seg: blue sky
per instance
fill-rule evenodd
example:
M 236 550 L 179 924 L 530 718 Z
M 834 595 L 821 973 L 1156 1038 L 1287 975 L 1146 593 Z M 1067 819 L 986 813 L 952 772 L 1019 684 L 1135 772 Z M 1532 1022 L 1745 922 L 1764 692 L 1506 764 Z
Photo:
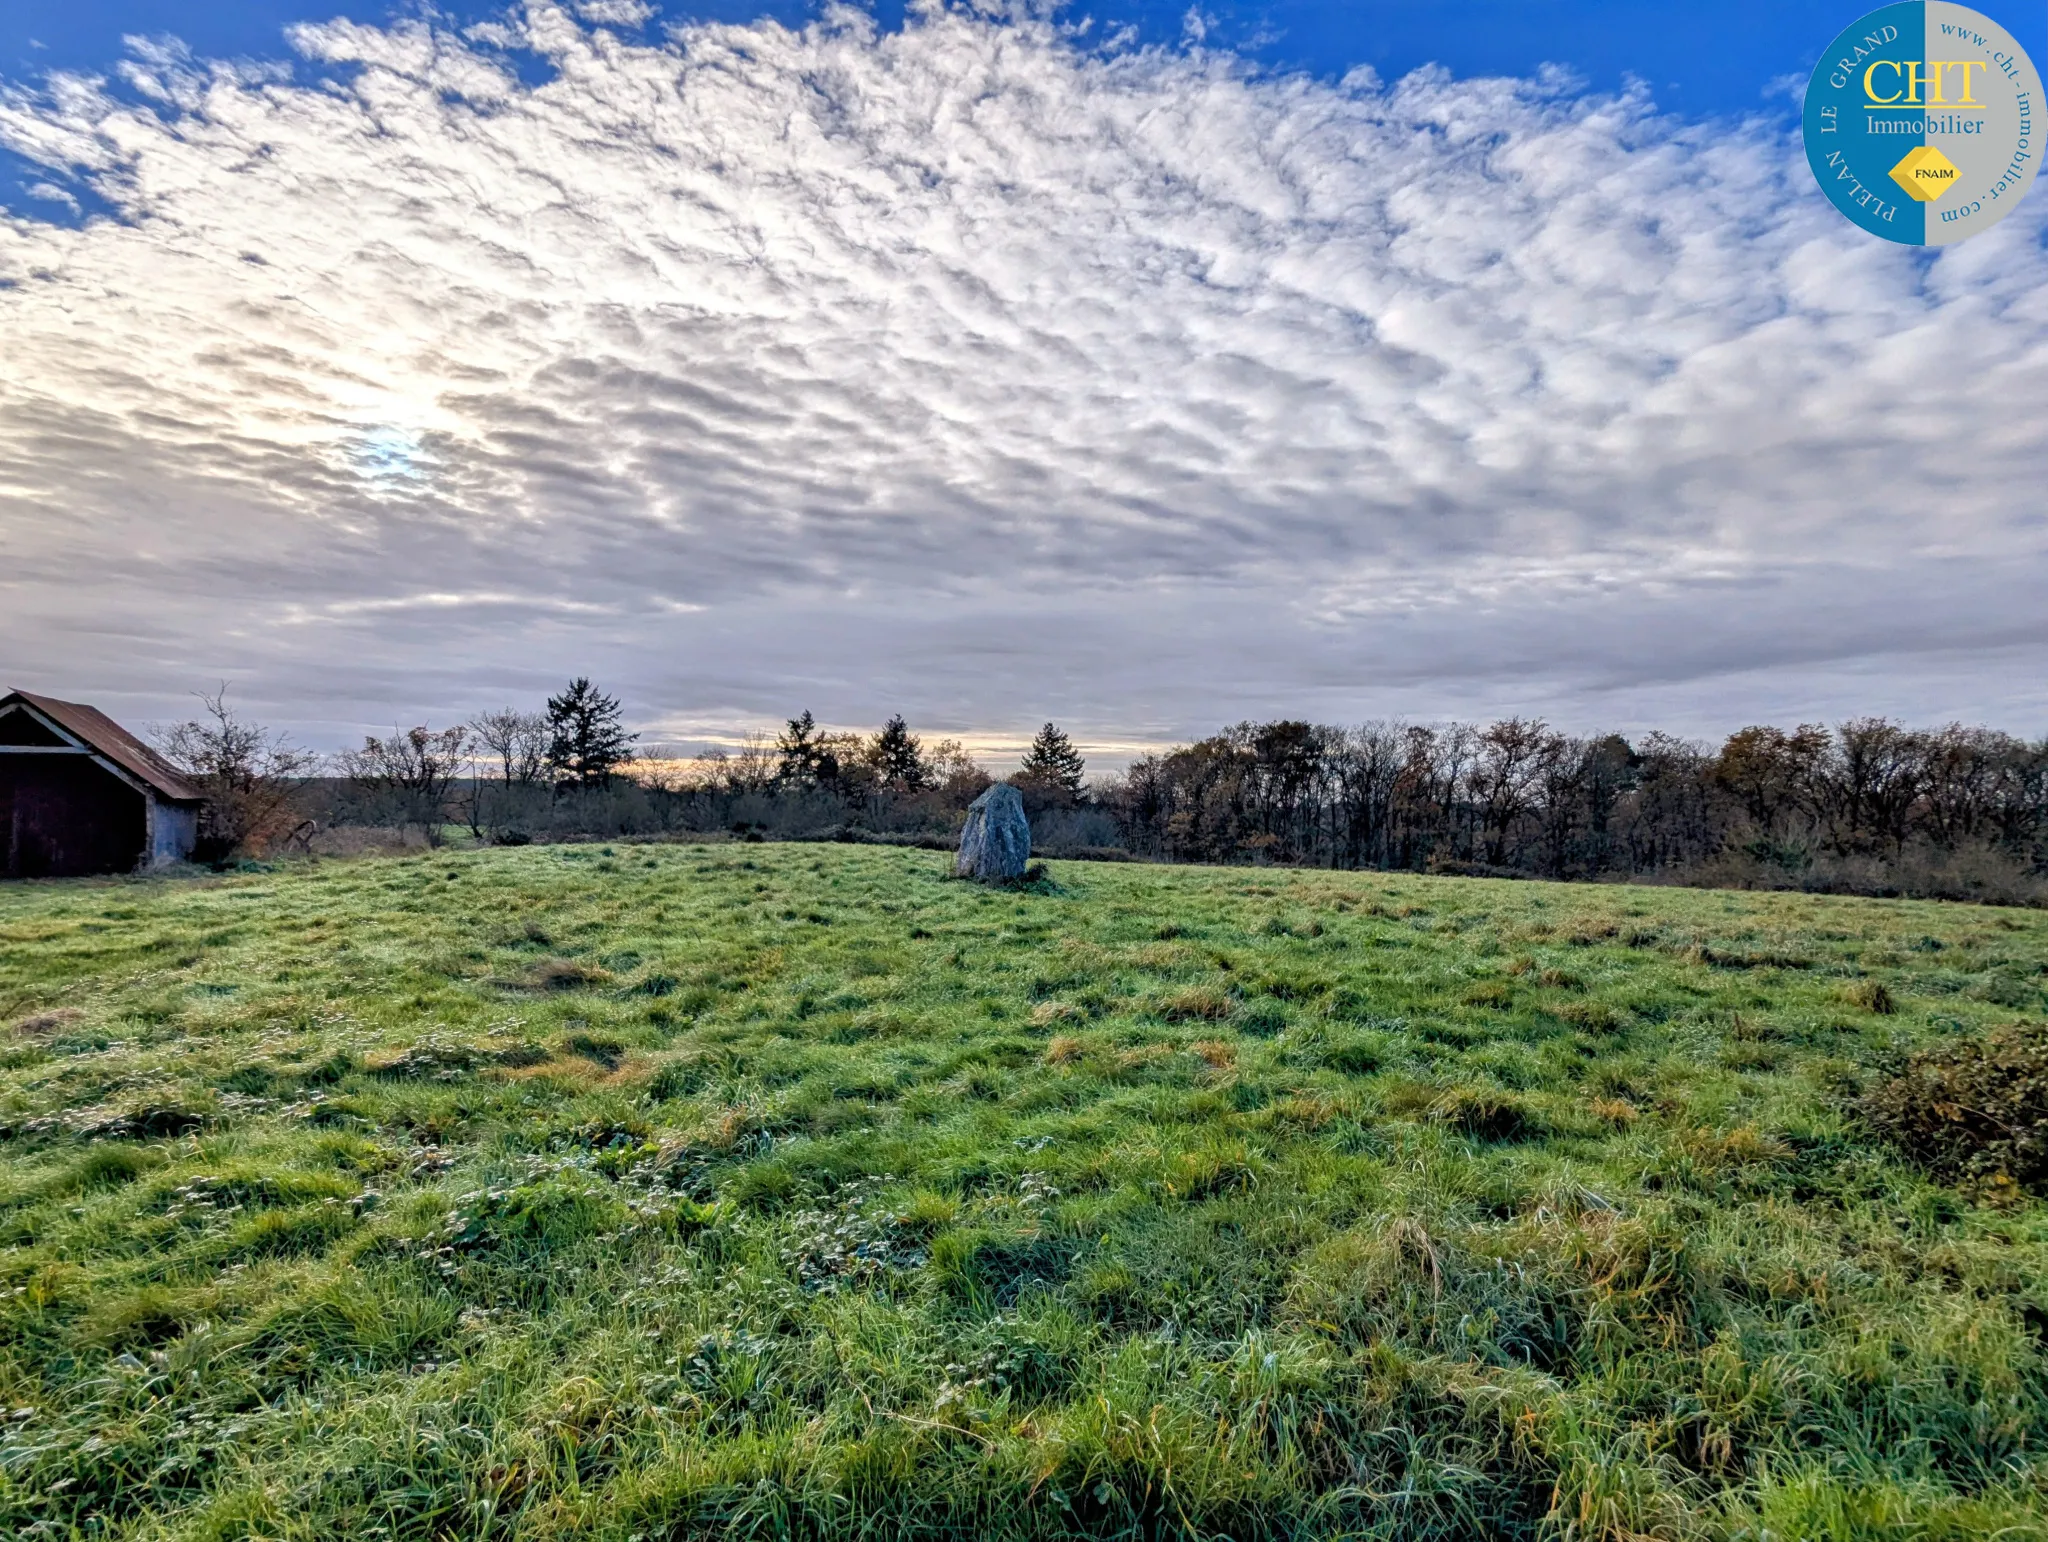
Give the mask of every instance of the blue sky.
M 216 683 L 313 743 L 536 700 L 580 672 L 622 695 L 652 739 L 724 742 L 805 708 L 848 727 L 906 712 L 914 728 L 1000 748 L 1055 718 L 1104 761 L 1247 717 L 1445 719 L 1534 711 L 1567 728 L 1695 733 L 1870 713 L 2048 731 L 2048 434 L 2048 211 L 2038 190 L 1996 229 L 1935 255 L 1887 245 L 1841 219 L 1812 182 L 1784 88 L 1852 16 L 1813 5 L 1329 5 L 1068 7 L 1056 21 L 959 9 L 817 23 L 807 8 L 652 10 L 641 0 L 444 11 L 15 0 L 0 25 L 0 680 L 149 721 Z M 2045 55 L 2040 6 L 2003 19 Z M 1151 52 L 1102 43 L 1126 24 Z
M 1258 5 L 1147 3 L 1142 0 L 1085 0 L 1062 8 L 1065 19 L 1093 18 L 1104 35 L 1125 28 L 1147 43 L 1184 44 L 1193 14 L 1203 41 L 1270 68 L 1334 78 L 1364 63 L 1390 78 L 1436 63 L 1458 76 L 1529 75 L 1545 64 L 1562 65 L 1598 91 L 1618 90 L 1631 78 L 1647 84 L 1664 111 L 1693 116 L 1788 113 L 1790 100 L 1774 83 L 1809 72 L 1823 45 L 1864 7 L 1799 0 L 1692 0 L 1424 0 L 1402 5 L 1370 0 L 1280 0 Z M 372 22 L 427 13 L 459 23 L 501 14 L 503 4 L 348 4 L 324 0 L 16 0 L 0 12 L 0 77 L 30 80 L 52 69 L 104 73 L 121 57 L 124 35 L 176 36 L 200 56 L 274 59 L 289 55 L 282 36 L 290 24 L 343 17 Z M 820 9 L 808 0 L 656 5 L 656 21 L 772 19 L 799 26 Z M 2048 6 L 1994 6 L 1994 13 L 2037 58 L 2048 57 Z M 0 148 L 0 172 L 19 184 L 42 181 L 41 175 Z M 886 27 L 902 24 L 901 0 L 884 0 L 868 7 Z M 68 211 L 45 203 L 35 212 L 66 219 Z
M 1528 74 L 1544 62 L 1566 65 L 1598 89 L 1613 89 L 1629 74 L 1645 80 L 1668 110 L 1699 114 L 1742 113 L 1766 108 L 1765 89 L 1776 77 L 1809 71 L 1823 45 L 1865 6 L 1794 0 L 1694 0 L 1421 0 L 1410 4 L 1276 0 L 1272 3 L 1197 5 L 1209 41 L 1276 67 L 1331 75 L 1367 63 L 1389 77 L 1435 62 L 1459 75 Z M 119 55 L 123 34 L 173 34 L 208 56 L 277 56 L 286 24 L 344 16 L 369 21 L 418 12 L 418 7 L 305 0 L 14 0 L 0 17 L 0 70 L 15 77 L 49 68 L 102 71 Z M 1148 41 L 1175 42 L 1185 36 L 1189 5 L 1122 2 L 1069 5 L 1067 17 L 1093 16 L 1107 27 L 1132 26 Z M 791 24 L 810 18 L 815 5 L 777 3 L 657 6 L 665 20 L 745 20 L 766 15 Z M 2039 58 L 2048 39 L 2048 10 L 2029 4 L 1990 9 Z M 434 8 L 450 18 L 477 18 L 503 8 L 456 3 Z M 872 8 L 887 25 L 899 24 L 903 6 L 887 2 Z

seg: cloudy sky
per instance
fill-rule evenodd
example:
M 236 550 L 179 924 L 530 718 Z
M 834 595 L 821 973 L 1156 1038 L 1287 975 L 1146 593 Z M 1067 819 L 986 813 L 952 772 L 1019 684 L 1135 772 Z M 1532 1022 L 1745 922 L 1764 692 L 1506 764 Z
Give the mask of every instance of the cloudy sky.
M 0 35 L 0 681 L 162 720 L 211 683 L 312 743 L 536 698 L 578 672 L 618 692 L 651 738 L 704 742 L 805 709 L 848 725 L 903 711 L 916 727 L 996 746 L 1056 717 L 1101 757 L 1253 716 L 1442 718 L 1525 710 L 1565 726 L 1690 731 L 1869 712 L 2048 732 L 2048 205 L 2040 189 L 1996 230 L 1933 257 L 1866 237 L 1824 203 L 1796 140 L 1795 83 L 1857 6 L 1506 5 L 862 9 L 789 4 L 660 11 L 638 0 L 434 10 L 86 0 L 12 9 Z

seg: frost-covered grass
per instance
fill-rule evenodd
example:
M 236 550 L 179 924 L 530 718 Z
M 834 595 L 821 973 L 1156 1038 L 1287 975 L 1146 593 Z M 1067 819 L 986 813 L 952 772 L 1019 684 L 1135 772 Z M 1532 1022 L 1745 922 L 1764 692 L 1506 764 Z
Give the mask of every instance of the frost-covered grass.
M 0 887 L 0 1468 L 0 1534 L 12 1537 L 1667 1537 L 2048 1536 L 2048 1226 L 2035 1199 L 1939 1187 L 1873 1142 L 1853 1118 L 1854 1089 L 1895 1049 L 2043 1014 L 2048 915 L 1910 903 L 1400 877 L 1056 863 L 1045 890 L 999 894 L 948 881 L 942 855 L 878 848 L 617 846 L 501 850 L 311 865 L 231 878 Z

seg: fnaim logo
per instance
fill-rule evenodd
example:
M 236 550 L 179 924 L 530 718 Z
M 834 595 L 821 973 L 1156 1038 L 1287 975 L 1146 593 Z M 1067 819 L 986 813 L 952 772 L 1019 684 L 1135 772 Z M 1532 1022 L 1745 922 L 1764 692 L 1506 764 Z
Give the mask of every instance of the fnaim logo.
M 2007 32 L 1976 10 L 1938 0 L 1915 0 L 1874 10 L 1836 38 L 1814 69 L 1804 105 L 1804 141 L 1815 176 L 1832 203 L 1858 226 L 1892 241 L 1945 246 L 1987 228 L 2008 213 L 2030 185 L 2040 152 L 2041 80 L 2030 59 Z

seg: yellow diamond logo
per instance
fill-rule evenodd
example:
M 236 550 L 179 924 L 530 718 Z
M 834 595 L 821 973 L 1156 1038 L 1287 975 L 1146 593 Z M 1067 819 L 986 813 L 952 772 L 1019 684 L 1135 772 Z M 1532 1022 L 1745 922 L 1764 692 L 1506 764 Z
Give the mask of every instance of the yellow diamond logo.
M 1930 145 L 1922 145 L 1911 150 L 1891 169 L 1890 176 L 1913 198 L 1924 203 L 1939 199 L 1955 184 L 1958 174 L 1957 169 L 1940 150 Z

